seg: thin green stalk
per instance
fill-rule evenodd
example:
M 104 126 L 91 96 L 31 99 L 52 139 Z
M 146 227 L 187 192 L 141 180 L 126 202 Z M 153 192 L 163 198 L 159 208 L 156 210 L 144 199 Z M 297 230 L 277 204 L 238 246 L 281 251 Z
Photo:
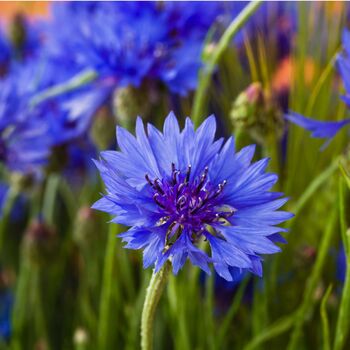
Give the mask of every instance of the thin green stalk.
M 323 350 L 331 350 L 330 339 L 329 320 L 328 321 L 327 310 L 327 303 L 332 290 L 332 285 L 330 285 L 327 289 L 327 290 L 321 302 L 320 312 L 322 323 L 323 343 Z
M 323 183 L 327 181 L 331 176 L 337 170 L 339 162 L 341 158 L 337 156 L 332 162 L 329 166 L 312 181 L 306 189 L 292 208 L 292 212 L 296 215 L 298 214 L 312 196 L 313 196 Z
M 346 260 L 346 272 L 341 301 L 339 308 L 338 316 L 335 335 L 334 346 L 334 350 L 339 350 L 343 349 L 349 332 L 350 304 L 350 248 L 350 229 L 347 229 L 347 225 L 345 219 L 346 215 L 345 200 L 345 187 L 343 179 L 340 179 L 339 184 L 339 192 L 340 196 L 339 200 L 340 218 L 340 222 L 341 234 L 343 242 L 345 252 Z
M 350 191 L 350 177 L 346 170 L 345 169 L 343 164 L 341 163 L 339 164 L 341 172 L 346 182 L 347 186 L 349 189 Z
M 70 217 L 70 222 L 74 222 L 76 213 L 78 208 L 78 203 L 74 194 L 68 184 L 65 180 L 64 178 L 61 178 L 59 182 L 59 187 L 58 189 L 59 193 L 62 197 L 67 208 L 67 211 Z
M 294 312 L 293 314 L 283 317 L 278 320 L 264 330 L 259 333 L 261 334 L 258 335 L 249 342 L 244 348 L 244 350 L 251 350 L 257 348 L 269 340 L 274 338 L 279 335 L 285 332 L 292 327 L 295 320 L 295 316 Z
M 267 292 L 265 282 L 255 278 L 254 285 L 253 303 L 252 314 L 252 333 L 254 337 L 261 333 L 262 330 L 265 329 L 268 324 L 268 315 Z
M 140 291 L 137 297 L 132 310 L 130 310 L 129 322 L 128 333 L 127 338 L 126 336 L 127 342 L 124 350 L 133 350 L 137 348 L 139 334 L 138 329 L 140 322 L 143 303 L 144 297 L 144 293 L 146 290 L 148 282 L 148 274 L 143 273 L 143 281 L 141 286 Z
M 141 350 L 149 350 L 153 349 L 153 328 L 156 309 L 166 283 L 171 268 L 171 264 L 168 260 L 161 269 L 157 273 L 153 272 L 149 285 L 146 292 L 146 297 L 144 302 L 141 320 Z
M 346 273 L 345 280 L 343 288 L 341 303 L 340 303 L 337 323 L 335 337 L 334 345 L 333 350 L 339 350 L 344 349 L 345 343 L 347 339 L 349 332 L 350 305 L 350 267 L 349 269 L 350 263 L 350 254 L 346 254 Z M 348 243 L 350 243 L 350 230 L 348 230 L 346 234 Z
M 218 349 L 222 349 L 223 347 L 223 343 L 227 333 L 232 321 L 238 310 L 240 305 L 241 305 L 242 300 L 246 287 L 249 281 L 249 278 L 245 278 L 241 283 L 237 291 L 233 301 L 222 323 L 219 328 L 219 332 L 217 337 L 216 348 Z
M 109 227 L 108 237 L 107 242 L 105 256 L 103 274 L 102 284 L 102 288 L 100 300 L 99 318 L 98 329 L 98 349 L 105 349 L 109 348 L 109 338 L 111 326 L 112 326 L 110 321 L 111 315 L 116 313 L 118 311 L 112 309 L 113 289 L 113 272 L 115 267 L 116 245 L 116 234 L 122 232 L 122 228 L 120 225 L 112 224 Z
M 305 115 L 308 116 L 310 115 L 315 104 L 317 98 L 322 88 L 326 81 L 330 76 L 333 71 L 336 58 L 340 49 L 338 48 L 326 66 L 319 78 L 308 100 L 308 103 L 305 111 Z
M 186 317 L 186 304 L 187 298 L 184 296 L 189 295 L 191 300 L 198 295 L 198 289 L 192 287 L 194 286 L 189 284 L 188 288 L 184 288 L 184 285 L 179 278 L 175 278 L 175 276 L 170 276 L 169 283 L 167 290 L 169 306 L 170 306 L 172 315 L 172 320 L 173 324 L 172 329 L 174 329 L 174 349 L 188 350 L 193 348 L 190 343 L 189 336 L 190 331 L 188 325 L 188 317 Z M 190 266 L 192 271 L 190 281 L 195 277 L 198 282 L 198 276 L 196 272 L 199 270 L 198 267 Z M 204 340 L 202 336 L 203 343 L 201 347 L 204 347 Z M 190 292 L 186 295 L 186 291 Z M 198 288 L 198 283 L 196 285 Z
M 56 85 L 47 89 L 40 93 L 34 96 L 30 102 L 31 107 L 35 107 L 38 104 L 50 98 L 52 98 L 74 90 L 95 80 L 98 76 L 94 70 L 88 69 L 78 74 L 67 81 L 61 84 Z
M 215 349 L 215 334 L 216 328 L 214 322 L 214 277 L 215 276 L 211 275 L 210 276 L 206 276 L 205 293 L 205 317 L 207 329 L 206 336 L 207 343 L 206 346 L 207 349 Z
M 208 89 L 210 85 L 211 77 L 215 70 L 217 64 L 225 51 L 230 44 L 234 36 L 254 13 L 263 2 L 259 0 L 257 1 L 251 1 L 231 23 L 222 36 L 220 40 L 205 64 L 199 75 L 199 84 L 194 99 L 192 114 L 193 123 L 198 126 L 202 116 Z
M 307 317 L 312 313 L 314 304 L 313 296 L 318 283 L 322 273 L 323 268 L 325 264 L 331 240 L 335 231 L 334 227 L 336 222 L 337 215 L 337 210 L 334 210 L 331 216 L 327 227 L 319 247 L 317 257 L 310 276 L 307 281 L 303 298 L 302 302 L 297 311 L 293 330 L 287 350 L 294 350 L 299 349 L 299 342 L 302 335 L 302 329 Z
M 4 202 L 4 207 L 3 205 L 2 213 L 0 213 L 0 252 L 2 251 L 5 237 L 5 233 L 7 229 L 10 217 L 11 212 L 18 196 L 19 193 L 16 188 L 10 187 L 7 192 L 6 198 Z
M 53 225 L 54 223 L 54 213 L 57 194 L 59 188 L 60 180 L 59 176 L 55 174 L 51 175 L 50 175 L 46 183 L 44 197 L 43 202 L 43 206 L 42 210 L 45 218 L 45 221 L 49 224 Z
M 11 339 L 11 349 L 18 350 L 22 349 L 21 340 L 26 319 L 26 315 L 28 304 L 28 290 L 29 284 L 31 280 L 31 266 L 25 257 L 21 257 L 21 263 L 18 278 L 16 286 L 15 297 L 15 302 L 12 315 L 12 325 L 13 333 Z
M 41 271 L 40 266 L 32 266 L 32 272 L 31 283 L 33 284 L 34 294 L 34 314 L 37 329 L 37 333 L 40 338 L 44 341 L 46 349 L 49 350 L 51 349 L 49 342 L 47 330 L 47 323 L 45 317 L 44 309 L 43 304 L 43 299 L 41 293 L 41 285 L 40 281 L 41 277 Z

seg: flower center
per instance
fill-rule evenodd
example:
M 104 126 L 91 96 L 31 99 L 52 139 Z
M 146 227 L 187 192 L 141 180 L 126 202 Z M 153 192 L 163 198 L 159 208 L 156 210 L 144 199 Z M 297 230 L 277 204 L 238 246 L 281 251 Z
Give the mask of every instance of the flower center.
M 161 180 L 156 178 L 153 182 L 148 175 L 144 176 L 154 192 L 153 199 L 158 206 L 162 217 L 158 222 L 158 226 L 169 223 L 169 235 L 180 234 L 183 228 L 185 228 L 192 233 L 193 239 L 198 238 L 207 227 L 214 223 L 225 223 L 234 214 L 235 209 L 229 206 L 221 204 L 220 197 L 224 190 L 226 184 L 226 180 L 216 186 L 211 183 L 208 177 L 208 167 L 205 168 L 201 175 L 191 180 L 191 165 L 188 166 L 185 173 L 176 169 L 175 164 L 172 164 L 172 172 L 170 178 Z

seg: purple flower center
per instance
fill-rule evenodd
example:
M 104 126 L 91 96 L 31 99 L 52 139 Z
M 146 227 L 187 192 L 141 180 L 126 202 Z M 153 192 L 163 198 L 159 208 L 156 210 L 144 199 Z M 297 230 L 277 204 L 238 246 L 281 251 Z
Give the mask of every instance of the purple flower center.
M 168 223 L 169 225 L 168 234 L 170 238 L 175 234 L 179 235 L 185 227 L 187 231 L 192 233 L 192 239 L 196 240 L 208 227 L 215 223 L 227 223 L 229 218 L 234 214 L 235 209 L 227 205 L 223 205 L 220 199 L 226 184 L 226 180 L 216 186 L 212 184 L 208 178 L 208 167 L 205 168 L 201 175 L 191 180 L 191 165 L 188 166 L 186 173 L 176 169 L 175 164 L 172 164 L 172 172 L 170 178 L 160 180 L 160 179 L 151 180 L 147 174 L 146 179 L 153 191 L 153 199 L 156 203 L 162 216 L 158 222 L 158 226 Z

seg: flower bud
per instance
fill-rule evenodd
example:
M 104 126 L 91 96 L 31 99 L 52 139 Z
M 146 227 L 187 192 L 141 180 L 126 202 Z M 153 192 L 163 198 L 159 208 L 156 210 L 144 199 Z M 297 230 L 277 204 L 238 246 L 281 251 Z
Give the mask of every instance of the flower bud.
M 282 111 L 280 109 L 267 91 L 264 91 L 262 85 L 258 82 L 256 82 L 251 84 L 248 88 L 241 93 L 234 102 L 230 114 L 231 120 L 235 130 L 241 130 L 246 131 L 257 143 L 264 144 L 271 133 L 275 134 L 279 137 L 281 137 L 284 129 L 284 123 Z
M 148 114 L 149 106 L 149 97 L 147 93 L 145 88 L 140 88 L 138 89 L 132 86 L 126 86 L 128 87 L 120 88 L 116 89 L 113 98 L 113 103 L 114 113 L 117 119 L 118 123 L 127 128 L 133 126 L 135 123 L 136 118 L 140 115 L 144 116 Z
M 13 270 L 9 269 L 4 269 L 0 268 L 0 292 L 14 285 L 15 277 L 15 273 Z
M 80 208 L 78 212 L 77 218 L 75 223 L 75 227 L 73 236 L 76 243 L 80 246 L 93 246 L 92 242 L 98 237 L 98 231 L 100 233 L 99 222 L 96 211 L 87 206 L 83 206 L 85 207 Z
M 17 192 L 21 192 L 29 189 L 32 188 L 35 182 L 35 175 L 33 174 L 24 174 L 16 172 L 12 172 L 10 178 L 10 186 L 16 190 Z
M 115 121 L 111 113 L 107 107 L 103 107 L 96 113 L 91 129 L 90 134 L 92 139 L 99 150 L 103 150 L 109 148 L 111 145 L 115 136 Z
M 22 57 L 23 49 L 27 39 L 26 27 L 25 18 L 22 14 L 18 13 L 14 17 L 11 24 L 10 25 L 10 37 L 16 53 L 19 57 Z
M 56 246 L 56 233 L 54 229 L 50 227 L 45 223 L 37 219 L 30 223 L 25 233 L 22 245 L 22 254 L 27 258 L 34 264 L 45 264 L 50 258 L 54 253 Z
M 63 144 L 52 147 L 49 161 L 46 167 L 46 172 L 49 173 L 54 173 L 62 171 L 67 164 L 69 159 L 68 154 L 67 146 Z

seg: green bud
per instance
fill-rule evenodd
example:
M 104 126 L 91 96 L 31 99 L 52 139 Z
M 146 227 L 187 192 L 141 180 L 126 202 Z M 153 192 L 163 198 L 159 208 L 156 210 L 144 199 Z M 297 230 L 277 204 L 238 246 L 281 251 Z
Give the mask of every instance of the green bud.
M 68 158 L 67 146 L 65 145 L 58 145 L 60 146 L 56 146 L 52 147 L 51 152 L 50 158 L 48 164 L 46 168 L 46 172 L 50 174 L 51 173 L 56 173 L 62 171 L 62 170 L 67 164 L 69 159 Z
M 35 182 L 34 176 L 30 174 L 24 174 L 16 172 L 12 172 L 10 176 L 10 186 L 17 192 L 21 192 L 32 188 Z
M 116 117 L 119 124 L 127 128 L 133 126 L 136 120 L 137 116 L 144 116 L 148 114 L 150 105 L 149 101 L 149 97 L 146 89 L 142 87 L 138 89 L 131 86 L 127 86 L 127 87 L 116 89 L 113 98 L 113 104 L 114 114 Z
M 96 114 L 92 125 L 90 133 L 91 137 L 98 149 L 103 150 L 109 147 L 113 141 L 115 137 L 115 121 L 112 114 L 107 107 L 102 107 Z
M 23 51 L 24 46 L 27 39 L 26 27 L 25 18 L 22 14 L 18 13 L 13 19 L 10 25 L 10 38 L 13 45 L 15 49 L 16 54 L 20 57 L 22 57 Z
M 78 212 L 75 224 L 73 237 L 76 243 L 81 247 L 90 247 L 94 246 L 92 241 L 96 240 L 100 231 L 98 216 L 96 212 L 88 206 L 83 206 L 85 207 L 80 208 Z
M 284 126 L 283 113 L 267 91 L 263 90 L 261 83 L 257 82 L 254 82 L 236 98 L 232 106 L 230 117 L 235 130 L 245 131 L 257 142 L 261 144 L 265 143 L 271 133 L 276 134 L 279 139 L 283 135 Z

